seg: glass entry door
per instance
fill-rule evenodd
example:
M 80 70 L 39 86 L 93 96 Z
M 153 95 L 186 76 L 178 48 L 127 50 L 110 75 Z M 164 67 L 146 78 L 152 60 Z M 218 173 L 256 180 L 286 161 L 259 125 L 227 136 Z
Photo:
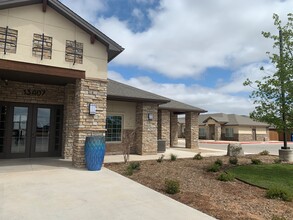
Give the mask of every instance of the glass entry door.
M 37 115 L 36 120 L 35 137 L 35 151 L 36 153 L 40 153 L 49 152 L 50 131 L 51 117 L 51 109 L 49 108 L 36 108 L 36 113 Z
M 19 104 L 7 103 L 0 108 L 0 158 L 12 158 L 35 157 L 61 156 L 62 126 L 62 106 L 39 105 L 33 104 Z
M 27 144 L 27 130 L 28 124 L 27 126 L 28 118 L 28 107 L 13 107 L 13 129 L 12 134 L 11 149 L 11 153 L 25 153 Z

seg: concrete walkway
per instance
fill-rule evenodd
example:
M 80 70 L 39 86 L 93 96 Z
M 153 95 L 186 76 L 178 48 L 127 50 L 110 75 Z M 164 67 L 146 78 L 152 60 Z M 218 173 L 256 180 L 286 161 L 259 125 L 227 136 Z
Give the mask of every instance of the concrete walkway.
M 107 220 L 124 219 L 130 220 L 145 219 L 160 219 L 176 220 L 187 219 L 209 220 L 214 218 L 187 206 L 137 183 L 105 168 L 100 171 L 87 171 L 83 169 L 74 169 L 71 165 L 71 161 L 58 159 L 51 159 L 44 158 L 40 159 L 28 159 L 0 160 L 0 220 L 33 220 L 37 219 L 48 220 L 64 219 L 77 220 L 92 220 L 103 219 Z

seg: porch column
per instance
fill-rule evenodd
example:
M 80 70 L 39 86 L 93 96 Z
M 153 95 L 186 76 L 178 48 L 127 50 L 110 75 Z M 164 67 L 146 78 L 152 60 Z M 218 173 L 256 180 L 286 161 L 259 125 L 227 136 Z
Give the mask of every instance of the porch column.
M 170 128 L 171 132 L 170 139 L 170 147 L 172 147 L 178 145 L 178 115 L 173 113 L 172 111 L 170 114 L 170 125 L 171 123 Z
M 136 122 L 137 126 L 136 131 L 136 137 L 137 153 L 141 155 L 155 154 L 157 153 L 157 149 L 158 129 L 157 130 L 158 122 L 158 104 L 152 103 L 137 103 L 136 112 Z
M 63 126 L 63 133 L 62 154 L 62 158 L 67 159 L 71 159 L 73 154 L 74 133 L 75 122 L 75 85 L 73 84 L 67 84 L 65 87 L 64 109 Z
M 216 142 L 217 140 L 221 140 L 221 125 L 215 125 L 215 138 Z
M 186 148 L 191 148 L 193 149 L 198 148 L 198 138 L 199 134 L 198 121 L 198 113 L 196 112 L 187 112 L 185 116 L 185 126 L 186 124 L 185 131 L 185 140 Z
M 75 122 L 75 130 L 73 148 L 73 165 L 76 167 L 85 167 L 85 159 L 84 150 L 85 140 L 87 136 L 98 135 L 105 135 L 106 115 L 106 110 L 107 88 L 107 80 L 86 80 L 82 79 L 76 81 L 75 98 L 75 116 L 74 114 Z M 96 105 L 96 115 L 89 115 L 89 104 L 91 103 Z
M 206 138 L 204 139 L 209 140 L 211 135 L 210 136 L 210 131 L 209 126 L 207 123 L 205 126 Z
M 158 138 L 163 140 L 166 141 L 166 147 L 170 147 L 170 111 L 168 110 L 161 110 L 159 111 L 158 134 Z

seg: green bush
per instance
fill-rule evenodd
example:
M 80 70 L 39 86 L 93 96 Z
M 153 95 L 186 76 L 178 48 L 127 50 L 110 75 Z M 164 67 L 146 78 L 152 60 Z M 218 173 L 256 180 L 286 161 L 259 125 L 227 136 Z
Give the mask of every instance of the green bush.
M 259 165 L 262 164 L 262 161 L 258 159 L 252 158 L 251 161 L 251 163 L 255 165 Z
M 201 153 L 196 154 L 193 158 L 195 160 L 202 160 L 203 158 L 203 156 L 201 156 Z
M 233 181 L 234 179 L 235 178 L 233 174 L 229 173 L 221 173 L 218 177 L 217 179 L 221 181 L 225 181 L 225 182 L 229 181 Z
M 129 176 L 133 175 L 134 170 L 133 169 L 132 167 L 128 166 L 126 169 L 125 174 Z
M 158 163 L 161 163 L 163 161 L 164 155 L 163 153 L 157 160 Z
M 177 157 L 177 155 L 173 154 L 171 154 L 171 161 L 176 161 Z
M 219 159 L 218 159 L 213 163 L 221 167 L 223 165 L 223 161 Z
M 289 202 L 293 200 L 293 197 L 292 192 L 289 191 L 289 190 L 282 188 L 278 188 L 274 187 L 276 188 L 271 188 L 267 190 L 266 194 L 266 198 L 273 199 L 280 199 L 284 201 L 289 201 Z
M 137 162 L 131 162 L 128 166 L 128 168 L 130 168 L 134 170 L 139 170 L 140 168 L 140 163 L 136 161 Z
M 220 170 L 220 166 L 219 165 L 214 163 L 215 164 L 210 165 L 207 169 L 208 172 L 218 172 Z
M 180 190 L 180 185 L 178 180 L 170 180 L 166 179 L 165 182 L 165 192 L 169 194 L 175 194 L 179 192 Z
M 274 160 L 275 165 L 276 164 L 279 164 L 283 161 L 281 159 L 277 158 Z
M 230 157 L 229 159 L 229 163 L 235 165 L 239 164 L 238 163 L 238 158 L 236 157 Z
M 266 150 L 264 150 L 260 152 L 259 155 L 269 155 L 270 152 Z
M 286 218 L 285 217 L 281 217 L 274 215 L 273 214 L 272 220 L 286 220 Z

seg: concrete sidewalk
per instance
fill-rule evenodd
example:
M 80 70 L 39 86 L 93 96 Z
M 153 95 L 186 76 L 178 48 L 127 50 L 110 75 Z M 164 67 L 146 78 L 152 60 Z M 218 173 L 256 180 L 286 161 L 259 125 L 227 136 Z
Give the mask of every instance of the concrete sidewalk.
M 40 159 L 0 160 L 0 220 L 16 220 L 21 219 L 25 220 L 40 219 L 44 220 L 69 219 L 73 220 L 120 219 L 134 220 L 141 219 L 166 219 L 171 220 L 188 219 L 209 220 L 214 218 L 187 206 L 137 183 L 105 168 L 98 172 L 88 171 L 81 169 L 75 169 L 71 166 L 70 161 L 55 159 L 44 158 Z

